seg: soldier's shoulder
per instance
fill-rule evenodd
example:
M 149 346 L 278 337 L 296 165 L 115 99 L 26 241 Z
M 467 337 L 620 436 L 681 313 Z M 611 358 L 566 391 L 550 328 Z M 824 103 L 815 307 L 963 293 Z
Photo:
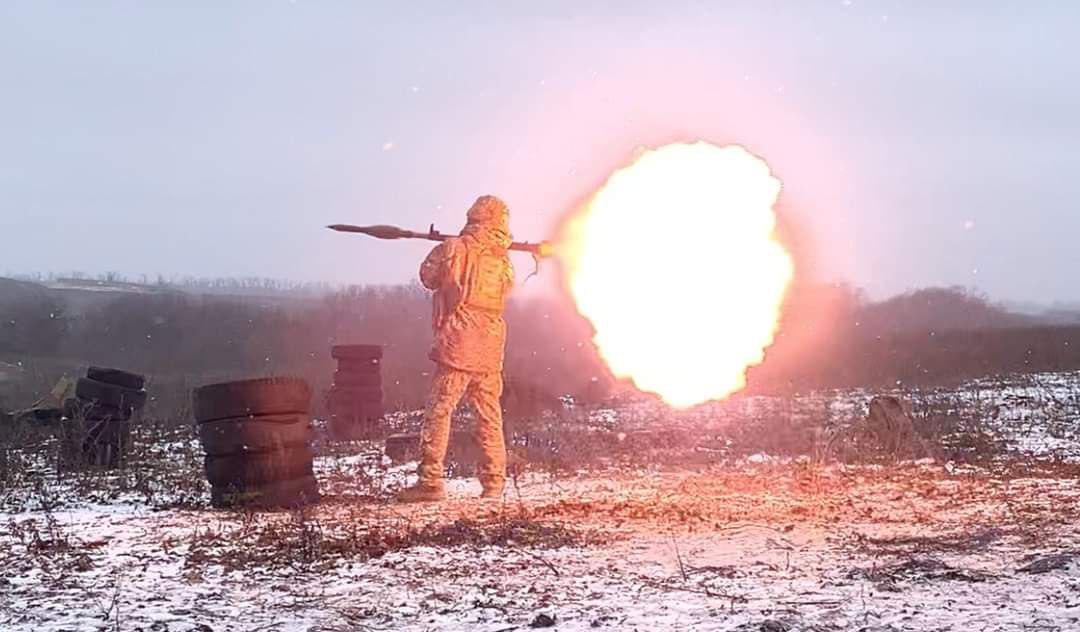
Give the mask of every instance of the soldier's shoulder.
M 432 254 L 439 253 L 444 253 L 451 251 L 457 247 L 457 243 L 461 239 L 457 237 L 449 237 L 434 246 L 431 251 Z
M 451 254 L 467 247 L 466 238 L 458 236 L 448 238 L 444 241 L 440 245 L 446 253 Z

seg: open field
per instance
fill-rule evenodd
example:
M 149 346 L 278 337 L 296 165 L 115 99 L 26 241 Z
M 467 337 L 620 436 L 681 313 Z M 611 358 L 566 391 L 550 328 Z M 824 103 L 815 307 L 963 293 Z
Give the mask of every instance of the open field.
M 7 630 L 511 630 L 552 625 L 557 629 L 864 630 L 1071 630 L 1080 626 L 1080 482 L 1076 375 L 1050 374 L 966 384 L 962 389 L 909 392 L 926 455 L 876 451 L 858 424 L 870 393 L 833 391 L 794 398 L 738 398 L 677 415 L 647 402 L 627 402 L 532 427 L 533 457 L 500 502 L 480 501 L 475 479 L 454 478 L 450 503 L 401 507 L 390 499 L 407 480 L 412 464 L 390 464 L 372 443 L 320 444 L 317 467 L 325 501 L 304 510 L 258 513 L 208 510 L 198 446 L 185 426 L 145 422 L 136 429 L 134 459 L 120 472 L 55 472 L 45 436 L 34 450 L 6 448 L 0 536 L 0 628 Z M 416 416 L 399 416 L 394 423 L 407 428 Z
M 157 511 L 137 504 L 87 505 L 75 509 L 8 515 L 4 550 L 5 630 L 105 629 L 202 630 L 525 629 L 549 616 L 563 629 L 946 629 L 977 624 L 978 629 L 1074 629 L 1080 619 L 1080 536 L 1076 471 L 948 472 L 937 466 L 807 468 L 748 466 L 693 472 L 655 471 L 527 481 L 500 504 L 468 499 L 479 487 L 464 483 L 447 506 L 404 507 L 337 496 L 309 511 L 251 515 L 176 509 Z
M 0 632 L 585 632 L 1080 632 L 1080 117 L 1080 2 L 906 2 L 899 0 L 594 2 L 0 1 L 0 504 Z

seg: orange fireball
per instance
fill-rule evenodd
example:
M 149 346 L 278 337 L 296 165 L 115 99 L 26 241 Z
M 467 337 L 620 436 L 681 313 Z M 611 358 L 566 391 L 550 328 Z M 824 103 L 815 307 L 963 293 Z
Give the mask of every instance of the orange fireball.
M 632 164 L 615 172 L 567 224 L 556 250 L 565 270 L 567 285 L 579 312 L 593 324 L 596 348 L 616 378 L 629 378 L 639 390 L 655 393 L 672 406 L 682 408 L 725 397 L 745 387 L 746 368 L 760 363 L 774 338 L 786 289 L 793 276 L 793 261 L 775 237 L 776 216 L 773 209 L 782 185 L 763 160 L 739 145 L 717 146 L 699 141 L 692 144 L 672 144 L 642 153 Z

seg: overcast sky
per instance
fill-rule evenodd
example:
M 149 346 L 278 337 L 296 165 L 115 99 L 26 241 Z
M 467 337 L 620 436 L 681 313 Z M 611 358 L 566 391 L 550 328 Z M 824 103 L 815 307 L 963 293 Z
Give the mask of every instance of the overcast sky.
M 1080 300 L 1080 2 L 761 1 L 757 2 L 287 2 L 54 2 L 5 0 L 0 9 L 0 271 L 249 276 L 365 283 L 411 280 L 427 247 L 334 234 L 320 227 L 330 222 L 387 223 L 458 230 L 466 206 L 480 193 L 497 193 L 511 204 L 516 237 L 542 239 L 565 210 L 640 146 L 684 138 L 743 143 L 767 159 L 784 183 L 781 205 L 798 229 L 809 253 L 801 273 L 823 279 L 847 280 L 879 296 L 917 286 L 951 284 L 978 286 L 1000 300 Z

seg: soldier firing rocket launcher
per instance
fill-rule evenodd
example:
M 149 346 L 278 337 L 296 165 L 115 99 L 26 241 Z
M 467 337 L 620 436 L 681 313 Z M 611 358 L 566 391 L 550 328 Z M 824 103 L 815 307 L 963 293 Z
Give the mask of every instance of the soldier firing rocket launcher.
M 334 224 L 326 227 L 332 230 L 341 232 L 365 234 L 380 239 L 390 240 L 403 239 L 422 239 L 441 242 L 456 236 L 442 233 L 434 229 L 433 223 L 426 233 L 407 230 L 396 226 L 386 225 L 359 226 L 344 224 Z M 512 242 L 508 250 L 527 252 L 532 254 L 538 270 L 540 259 L 553 256 L 553 245 L 548 240 L 537 243 L 523 242 Z

